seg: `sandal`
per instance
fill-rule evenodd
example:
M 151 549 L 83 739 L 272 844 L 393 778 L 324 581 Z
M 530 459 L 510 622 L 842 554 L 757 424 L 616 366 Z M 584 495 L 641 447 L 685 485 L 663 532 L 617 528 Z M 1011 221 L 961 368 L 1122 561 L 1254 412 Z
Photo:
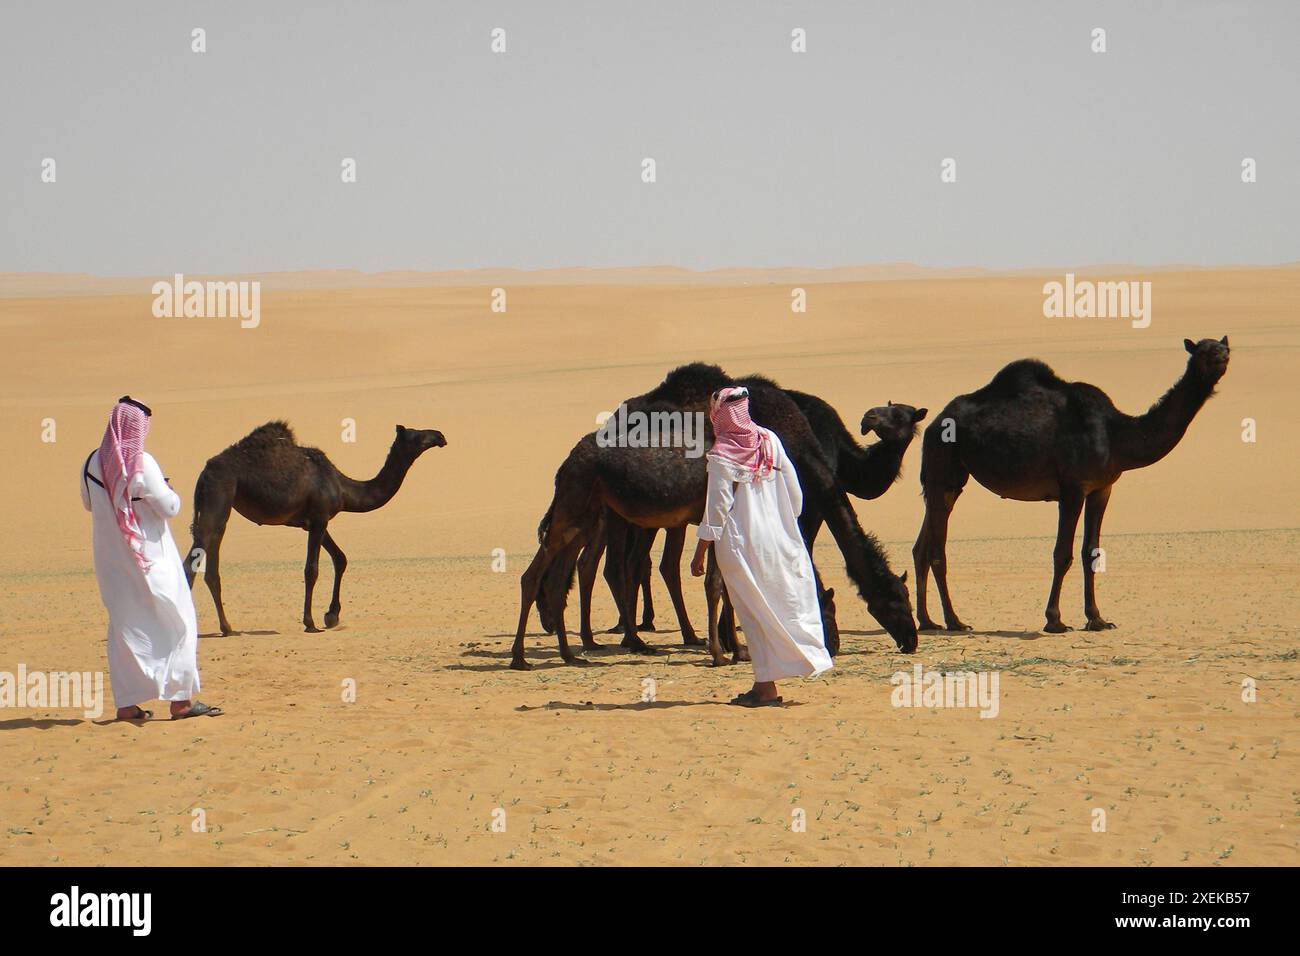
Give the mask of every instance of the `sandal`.
M 153 715 L 152 711 L 144 709 L 138 705 L 134 705 L 137 713 L 133 716 L 115 718 L 120 721 L 128 721 L 147 720 L 151 719 Z
M 759 698 L 752 691 L 741 695 L 731 701 L 731 704 L 748 708 L 767 707 L 782 707 L 783 697 L 778 697 L 764 700 Z
M 220 716 L 223 712 L 221 708 L 208 705 L 199 701 L 195 701 L 185 713 L 171 715 L 171 720 L 179 720 L 193 717 L 208 716 Z

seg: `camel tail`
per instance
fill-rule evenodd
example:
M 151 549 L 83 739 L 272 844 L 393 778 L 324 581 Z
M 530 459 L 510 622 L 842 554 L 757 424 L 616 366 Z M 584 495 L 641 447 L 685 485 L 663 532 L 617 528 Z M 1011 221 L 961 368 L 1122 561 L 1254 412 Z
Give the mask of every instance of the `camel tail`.
M 200 526 L 201 516 L 210 507 L 213 490 L 213 482 L 206 466 L 196 481 L 193 498 L 193 514 L 190 529 L 191 537 L 197 537 Z

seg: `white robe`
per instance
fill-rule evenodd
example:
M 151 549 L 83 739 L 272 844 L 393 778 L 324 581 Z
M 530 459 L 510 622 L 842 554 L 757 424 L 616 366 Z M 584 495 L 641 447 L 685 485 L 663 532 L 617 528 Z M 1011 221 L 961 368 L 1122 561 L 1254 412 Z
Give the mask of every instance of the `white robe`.
M 94 562 L 101 596 L 109 615 L 107 639 L 110 680 L 117 708 L 154 700 L 178 701 L 195 699 L 199 690 L 197 622 L 191 593 L 167 520 L 180 512 L 180 498 L 167 484 L 155 458 L 143 452 L 141 474 L 131 481 L 128 493 L 139 500 L 133 503 L 143 535 L 144 555 L 152 564 L 147 574 L 141 571 L 119 528 L 106 489 L 83 477 L 84 458 L 79 464 L 78 477 L 83 506 L 92 513 Z M 102 483 L 98 452 L 90 456 L 88 472 Z
M 832 660 L 824 645 L 822 622 L 813 568 L 796 520 L 802 509 L 802 494 L 796 473 L 778 437 L 772 433 L 774 468 L 769 478 L 745 481 L 748 473 L 710 455 L 708 461 L 708 493 L 698 538 L 713 541 L 716 558 L 750 652 L 757 683 L 795 677 L 814 677 L 832 668 Z

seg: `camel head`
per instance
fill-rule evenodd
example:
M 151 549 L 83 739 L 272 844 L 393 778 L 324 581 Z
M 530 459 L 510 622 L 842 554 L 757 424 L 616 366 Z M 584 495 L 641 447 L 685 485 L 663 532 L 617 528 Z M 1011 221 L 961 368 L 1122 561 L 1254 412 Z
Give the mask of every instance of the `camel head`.
M 892 573 L 887 574 L 888 582 L 885 596 L 873 596 L 867 598 L 868 611 L 889 633 L 902 653 L 914 653 L 918 644 L 918 638 L 907 581 L 907 572 L 895 577 Z
M 411 429 L 399 424 L 396 428 L 396 435 L 393 447 L 393 452 L 400 453 L 409 460 L 413 461 L 426 451 L 432 448 L 446 446 L 447 441 L 441 432 L 434 430 Z
M 864 415 L 861 422 L 861 434 L 865 436 L 873 431 L 881 440 L 909 441 L 915 434 L 917 426 L 928 415 L 928 409 L 924 408 L 919 409 L 903 404 L 895 404 L 891 401 L 885 406 L 870 409 Z
M 1190 355 L 1188 364 L 1189 370 L 1211 386 L 1217 383 L 1226 372 L 1230 352 L 1228 339 L 1226 335 L 1218 341 L 1206 338 L 1194 343 L 1189 339 L 1184 340 L 1185 349 Z

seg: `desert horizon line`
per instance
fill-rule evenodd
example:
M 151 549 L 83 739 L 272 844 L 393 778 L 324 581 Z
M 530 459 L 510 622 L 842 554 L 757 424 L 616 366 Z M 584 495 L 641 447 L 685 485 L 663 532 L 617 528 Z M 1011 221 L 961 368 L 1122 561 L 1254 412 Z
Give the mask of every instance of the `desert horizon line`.
M 723 266 L 704 270 L 667 263 L 648 265 L 523 267 L 490 266 L 450 269 L 397 268 L 372 271 L 353 267 L 330 267 L 229 272 L 200 271 L 179 273 L 188 278 L 255 279 L 290 291 L 296 282 L 316 282 L 318 288 L 381 287 L 419 287 L 423 285 L 478 285 L 504 277 L 522 277 L 536 284 L 583 284 L 595 280 L 594 284 L 644 284 L 647 280 L 687 285 L 750 280 L 773 281 L 777 278 L 822 283 L 853 281 L 900 281 L 925 278 L 940 279 L 1052 276 L 1073 272 L 1114 275 L 1129 273 L 1300 269 L 1300 260 L 1271 263 L 1233 263 L 1211 264 L 1183 263 L 1145 264 L 1117 262 L 1010 267 L 966 266 L 932 266 L 906 261 L 898 261 L 829 266 Z M 156 282 L 163 273 L 103 274 L 91 272 L 30 271 L 26 272 L 0 272 L 0 299 L 67 294 L 121 294 L 129 283 Z

